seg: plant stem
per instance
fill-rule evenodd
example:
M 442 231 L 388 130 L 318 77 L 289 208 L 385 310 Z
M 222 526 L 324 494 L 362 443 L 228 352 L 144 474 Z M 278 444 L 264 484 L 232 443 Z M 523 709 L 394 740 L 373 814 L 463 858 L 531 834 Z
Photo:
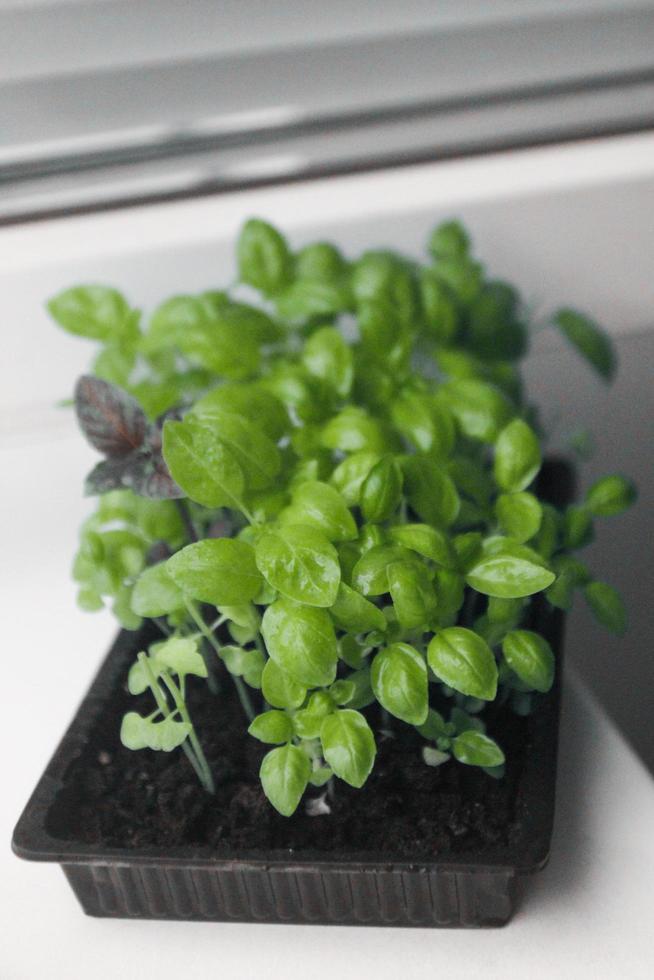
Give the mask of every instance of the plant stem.
M 212 774 L 200 743 L 198 739 L 186 705 L 179 689 L 169 675 L 163 674 L 162 678 L 172 696 L 181 719 L 189 726 L 189 738 L 201 771 L 201 783 L 208 792 L 213 794 L 215 790 Z
M 220 646 L 214 635 L 205 622 L 196 604 L 191 600 L 187 599 L 186 604 L 189 612 L 203 635 L 213 648 L 219 658 L 221 658 Z M 255 713 L 246 686 L 240 677 L 231 675 L 234 682 L 239 700 L 246 716 L 250 722 L 254 719 Z
M 147 655 L 142 651 L 138 656 L 138 660 L 142 665 L 147 678 L 149 687 L 159 710 L 165 719 L 172 715 L 166 699 L 152 671 Z M 200 761 L 195 755 L 190 745 L 184 740 L 181 747 L 195 772 L 201 784 L 207 788 L 205 776 Z M 209 782 L 213 788 L 213 780 L 209 771 Z M 212 787 L 208 792 L 214 792 Z M 204 756 L 200 747 L 203 760 Z
M 183 499 L 176 498 L 174 501 L 189 538 L 191 542 L 197 542 L 199 537 L 191 518 L 187 502 Z

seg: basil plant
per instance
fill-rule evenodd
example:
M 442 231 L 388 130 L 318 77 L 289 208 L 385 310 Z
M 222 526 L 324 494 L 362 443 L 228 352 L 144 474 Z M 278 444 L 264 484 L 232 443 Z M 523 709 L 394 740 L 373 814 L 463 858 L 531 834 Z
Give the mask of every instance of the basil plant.
M 580 503 L 557 509 L 538 493 L 544 438 L 535 409 L 525 400 L 518 365 L 529 345 L 528 312 L 513 286 L 487 277 L 459 223 L 443 223 L 433 232 L 424 264 L 384 249 L 348 259 L 332 244 L 319 241 L 294 252 L 280 232 L 261 220 L 249 220 L 237 241 L 238 280 L 232 288 L 167 298 L 146 321 L 117 290 L 100 285 L 76 286 L 52 298 L 48 310 L 64 329 L 100 344 L 91 373 L 76 384 L 75 407 L 84 435 L 103 457 L 86 479 L 86 491 L 99 497 L 97 511 L 84 523 L 74 567 L 81 607 L 92 611 L 109 603 L 124 628 L 157 637 L 132 665 L 127 686 L 152 712 L 131 711 L 122 719 L 121 740 L 129 749 L 183 750 L 208 793 L 213 790 L 212 773 L 187 706 L 188 685 L 204 684 L 207 698 L 225 697 L 225 682 L 234 683 L 248 734 L 270 746 L 259 770 L 263 789 L 272 806 L 287 817 L 296 810 L 308 786 L 334 788 L 335 779 L 362 788 L 374 765 L 378 738 L 404 725 L 418 730 L 425 765 L 474 765 L 501 779 L 505 759 L 502 747 L 486 732 L 485 711 L 495 701 L 523 716 L 536 709 L 553 684 L 556 657 L 536 626 L 535 608 L 569 609 L 579 590 L 602 625 L 621 635 L 626 613 L 615 589 L 597 580 L 576 554 L 593 538 L 595 520 L 622 512 L 636 497 L 632 482 L 616 474 L 597 481 Z M 606 381 L 615 373 L 615 356 L 606 334 L 582 313 L 562 308 L 549 321 Z

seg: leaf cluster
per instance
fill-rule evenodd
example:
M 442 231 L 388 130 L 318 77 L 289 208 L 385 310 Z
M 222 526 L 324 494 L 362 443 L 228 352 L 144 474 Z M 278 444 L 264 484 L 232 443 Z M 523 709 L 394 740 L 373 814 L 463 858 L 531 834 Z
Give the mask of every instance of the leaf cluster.
M 595 578 L 574 553 L 592 540 L 596 520 L 620 513 L 636 499 L 632 482 L 618 474 L 596 481 L 579 504 L 557 509 L 542 496 L 539 480 L 545 444 L 536 409 L 526 401 L 518 364 L 529 348 L 529 312 L 514 287 L 488 277 L 460 224 L 451 221 L 434 229 L 424 264 L 381 249 L 348 260 L 334 245 L 319 241 L 294 252 L 280 232 L 261 220 L 247 221 L 237 242 L 238 284 L 233 290 L 174 296 L 156 309 L 145 326 L 120 293 L 102 286 L 78 286 L 53 298 L 48 308 L 63 328 L 103 344 L 92 374 L 81 379 L 74 394 L 78 420 L 87 440 L 104 456 L 87 481 L 87 491 L 100 495 L 97 511 L 84 525 L 74 571 L 81 605 L 92 610 L 110 601 L 122 625 L 135 630 L 145 617 L 157 621 L 168 638 L 141 655 L 130 672 L 129 689 L 155 697 L 154 715 L 126 714 L 121 733 L 125 745 L 168 751 L 182 745 L 207 788 L 206 762 L 185 706 L 186 674 L 210 684 L 216 671 L 231 676 L 248 717 L 249 735 L 271 746 L 260 765 L 263 791 L 280 814 L 291 815 L 307 789 L 339 779 L 359 789 L 372 771 L 380 732 L 408 725 L 420 735 L 426 765 L 474 765 L 501 779 L 505 758 L 486 723 L 487 706 L 496 701 L 521 714 L 530 713 L 553 686 L 556 659 L 545 637 L 534 630 L 534 603 L 568 610 L 580 590 L 600 623 L 619 634 L 625 630 L 625 612 L 616 590 Z M 550 321 L 605 380 L 615 372 L 615 357 L 607 334 L 576 310 L 558 310 Z

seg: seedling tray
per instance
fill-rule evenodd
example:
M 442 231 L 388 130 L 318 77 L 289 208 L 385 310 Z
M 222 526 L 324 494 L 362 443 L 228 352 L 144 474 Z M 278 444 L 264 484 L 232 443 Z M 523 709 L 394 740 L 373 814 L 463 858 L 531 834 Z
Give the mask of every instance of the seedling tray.
M 467 851 L 465 856 L 410 860 L 389 852 L 362 856 L 276 850 L 221 858 L 199 845 L 143 850 L 97 846 L 52 835 L 50 815 L 71 767 L 79 755 L 96 741 L 102 718 L 114 691 L 124 683 L 127 669 L 146 638 L 138 633 L 123 631 L 118 636 L 16 826 L 12 846 L 19 858 L 60 864 L 86 914 L 104 917 L 356 925 L 436 927 L 479 927 L 504 925 L 514 912 L 516 878 L 541 870 L 548 861 L 553 824 L 562 659 L 563 616 L 542 602 L 536 605 L 533 627 L 546 636 L 555 652 L 557 665 L 555 685 L 527 721 L 528 751 L 516 790 L 515 809 L 522 827 L 519 841 L 511 845 L 485 846 L 477 853 Z M 543 481 L 552 503 L 564 503 L 571 498 L 571 474 L 568 466 L 550 462 L 544 470 Z M 75 807 L 75 800 L 68 798 L 67 806 Z

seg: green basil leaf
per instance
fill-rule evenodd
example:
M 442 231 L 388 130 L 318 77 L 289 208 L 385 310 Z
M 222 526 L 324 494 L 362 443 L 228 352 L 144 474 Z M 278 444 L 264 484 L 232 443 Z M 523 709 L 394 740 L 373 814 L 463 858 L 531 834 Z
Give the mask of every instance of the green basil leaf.
M 267 753 L 262 762 L 260 770 L 260 778 L 265 795 L 276 810 L 284 816 L 291 816 L 296 810 L 311 775 L 311 764 L 307 755 L 299 747 L 288 744 L 274 749 Z
M 185 493 L 193 500 L 207 507 L 227 506 L 239 509 L 244 486 L 244 476 L 238 461 L 217 435 L 208 429 L 185 422 L 169 421 L 165 423 L 163 430 L 163 454 L 170 473 Z
M 349 679 L 338 679 L 329 687 L 329 695 L 335 705 L 342 706 L 350 703 L 356 692 L 356 686 L 354 682 Z
M 435 260 L 463 258 L 467 255 L 470 249 L 470 238 L 460 222 L 451 220 L 439 224 L 431 234 L 428 243 L 428 250 Z
M 379 422 L 362 409 L 355 406 L 348 406 L 326 423 L 322 431 L 321 442 L 324 447 L 330 449 L 348 453 L 365 451 L 375 453 L 383 453 L 387 448 L 387 440 Z
M 631 480 L 618 474 L 614 474 L 603 478 L 594 483 L 588 491 L 585 498 L 586 505 L 593 516 L 600 517 L 613 516 L 622 512 L 632 505 L 637 497 L 636 487 Z
M 248 733 L 262 742 L 270 744 L 281 744 L 292 741 L 293 736 L 293 725 L 290 718 L 283 710 L 269 710 L 255 717 L 248 729 Z
M 260 386 L 257 382 L 224 382 L 197 401 L 194 405 L 192 411 L 193 416 L 200 417 L 221 412 L 236 414 L 254 423 L 275 443 L 290 430 L 291 425 L 287 410 L 282 402 L 274 395 Z
M 517 318 L 518 304 L 519 299 L 515 289 L 505 282 L 495 281 L 486 284 L 473 302 L 469 314 L 466 338 L 467 345 L 481 358 L 495 362 L 516 360 L 524 355 L 527 349 L 528 337 L 525 327 Z
M 278 314 L 289 321 L 305 320 L 314 317 L 330 316 L 346 311 L 350 302 L 350 293 L 345 283 L 336 281 L 331 282 L 317 279 L 298 279 L 292 283 L 281 293 L 276 296 L 276 303 Z
M 376 748 L 373 734 L 364 716 L 354 709 L 342 709 L 324 718 L 321 730 L 321 741 L 324 758 L 335 774 L 353 787 L 360 788 L 365 782 L 372 769 L 376 752 Z
M 617 368 L 617 360 L 613 345 L 608 335 L 594 322 L 588 317 L 576 311 L 569 309 L 561 309 L 554 315 L 553 322 L 568 340 L 606 381 L 612 381 Z
M 502 428 L 506 425 L 512 413 L 511 403 L 499 389 L 488 383 L 469 378 L 447 381 L 438 391 L 438 399 L 455 417 L 463 433 L 471 438 L 488 443 L 494 442 Z
M 56 322 L 71 334 L 105 342 L 119 340 L 129 324 L 130 308 L 124 297 L 117 290 L 104 286 L 94 285 L 76 287 L 62 291 L 48 301 L 47 306 L 49 312 Z
M 157 722 L 141 716 L 135 712 L 129 712 L 123 717 L 120 734 L 121 743 L 127 748 L 135 750 L 145 748 L 167 752 L 171 751 L 183 743 L 191 730 L 191 726 L 186 722 L 176 720 L 171 716 Z
M 457 557 L 450 541 L 445 532 L 425 524 L 403 524 L 390 529 L 390 536 L 397 543 L 435 562 L 445 568 L 453 569 L 457 568 Z
M 330 541 L 337 542 L 355 539 L 358 535 L 357 525 L 344 500 L 338 491 L 328 484 L 318 481 L 308 481 L 295 486 L 292 493 L 292 503 L 280 516 L 281 523 L 313 527 L 324 533 Z
M 383 457 L 373 466 L 363 482 L 361 489 L 360 503 L 365 520 L 374 523 L 381 523 L 390 518 L 400 504 L 402 493 L 403 477 L 402 472 L 395 458 L 390 454 Z
M 184 608 L 184 598 L 180 589 L 170 575 L 165 562 L 161 562 L 144 570 L 140 575 L 135 584 L 131 596 L 131 608 L 137 615 L 147 617 L 157 617 L 167 615 L 180 609 Z
M 544 693 L 550 690 L 554 680 L 555 658 L 550 646 L 545 638 L 534 632 L 526 630 L 516 630 L 508 633 L 502 642 L 502 650 L 506 661 L 514 672 L 529 688 Z
M 428 624 L 436 610 L 437 598 L 428 570 L 425 566 L 414 561 L 398 561 L 388 565 L 387 573 L 390 593 L 398 621 L 405 629 L 413 629 Z
M 497 484 L 505 491 L 514 492 L 522 491 L 533 481 L 541 466 L 540 444 L 538 438 L 529 425 L 520 419 L 513 419 L 500 433 L 495 444 L 494 473 Z
M 254 491 L 264 489 L 272 483 L 281 469 L 281 458 L 277 447 L 260 429 L 258 425 L 239 415 L 215 409 L 211 411 L 207 410 L 199 417 L 188 416 L 185 424 L 192 426 L 194 431 L 198 429 L 206 430 L 211 434 L 207 438 L 219 439 L 229 450 L 238 463 L 243 474 L 247 488 Z
M 493 767 L 501 766 L 505 760 L 504 753 L 494 740 L 479 731 L 469 730 L 457 735 L 452 747 L 455 758 L 463 764 L 485 767 Z
M 440 713 L 429 707 L 426 721 L 416 728 L 421 736 L 429 740 L 435 741 L 439 738 L 448 736 L 448 730 L 444 718 Z
M 329 614 L 323 609 L 297 604 L 288 599 L 280 598 L 267 608 L 263 617 L 261 630 L 270 656 L 282 670 L 299 683 L 307 687 L 322 687 L 332 683 L 335 678 L 338 653 L 334 628 Z
M 598 622 L 614 634 L 621 636 L 625 633 L 627 625 L 626 611 L 622 600 L 618 592 L 608 584 L 601 582 L 592 582 L 584 587 L 584 596 L 590 608 Z
M 198 641 L 192 638 L 172 636 L 160 643 L 154 645 L 150 648 L 152 661 L 157 665 L 168 669 L 181 676 L 191 674 L 203 678 L 208 676 L 206 664 L 198 648 Z
M 447 345 L 454 342 L 458 332 L 459 320 L 456 302 L 450 290 L 434 273 L 432 269 L 423 269 L 420 275 L 420 287 L 423 310 L 427 328 L 431 336 L 439 344 Z
M 378 653 L 371 664 L 371 681 L 373 690 L 378 701 L 393 716 L 412 725 L 421 725 L 425 723 L 428 713 L 428 675 L 424 660 L 415 648 L 405 643 L 395 643 Z
M 570 505 L 565 511 L 563 523 L 563 536 L 565 547 L 569 550 L 576 550 L 586 547 L 594 539 L 594 528 L 591 512 L 584 506 Z
M 371 595 L 375 596 L 384 594 L 389 591 L 388 567 L 394 562 L 403 561 L 410 561 L 412 557 L 411 552 L 399 545 L 378 545 L 372 547 L 361 556 L 354 566 L 352 573 L 352 583 L 354 588 L 365 596 Z
M 500 526 L 504 532 L 520 543 L 524 543 L 536 535 L 541 525 L 543 510 L 539 500 L 531 493 L 522 490 L 522 492 L 501 494 L 497 499 L 495 505 L 495 512 Z
M 411 507 L 423 521 L 440 526 L 450 526 L 456 519 L 460 509 L 461 501 L 455 485 L 447 471 L 430 458 L 416 455 L 403 458 L 402 464 L 405 480 L 405 492 Z
M 337 625 L 343 629 L 356 633 L 368 632 L 372 630 L 385 630 L 387 625 L 383 612 L 376 606 L 367 600 L 358 592 L 341 581 L 336 599 L 330 611 Z
M 393 401 L 391 408 L 391 416 L 396 429 L 403 435 L 421 452 L 429 452 L 438 457 L 447 457 L 453 449 L 456 435 L 453 419 L 445 407 L 436 403 L 431 396 L 420 392 L 404 391 L 401 396 Z
M 261 676 L 261 687 L 263 695 L 267 702 L 276 708 L 298 708 L 305 700 L 307 691 L 305 687 L 301 685 L 285 672 L 272 660 L 268 660 L 265 664 Z
M 270 530 L 261 535 L 256 546 L 256 560 L 258 568 L 271 586 L 286 597 L 314 606 L 327 607 L 332 605 L 336 597 L 340 580 L 340 569 L 337 552 L 326 536 L 315 528 L 291 525 L 277 530 Z
M 262 579 L 256 565 L 254 549 L 247 542 L 235 539 L 220 538 L 204 540 L 190 544 L 172 556 L 166 563 L 166 568 L 171 577 L 188 597 L 217 606 L 243 603 L 254 599 L 262 586 Z
M 461 627 L 447 627 L 433 637 L 428 646 L 428 662 L 435 675 L 447 685 L 460 693 L 486 701 L 493 701 L 497 692 L 498 671 L 494 656 L 487 643 L 472 630 Z
M 555 574 L 538 562 L 539 557 L 524 546 L 507 542 L 506 546 L 498 546 L 497 553 L 484 555 L 467 571 L 466 583 L 480 593 L 501 598 L 519 598 L 533 594 L 547 588 L 554 580 Z
M 334 470 L 329 481 L 339 491 L 348 507 L 359 505 L 361 488 L 368 474 L 380 458 L 379 454 L 364 451 L 354 453 L 346 457 Z
M 333 389 L 339 397 L 346 398 L 351 389 L 353 380 L 353 361 L 351 348 L 347 343 L 338 329 L 334 327 L 325 327 L 318 330 L 306 341 L 302 355 L 302 361 L 310 374 L 321 379 Z
M 282 290 L 290 281 L 292 273 L 292 257 L 287 244 L 282 235 L 268 223 L 258 219 L 250 219 L 244 224 L 237 243 L 237 255 L 240 280 L 252 286 L 268 296 L 274 295 Z
M 344 275 L 347 270 L 347 262 L 337 248 L 328 242 L 317 242 L 306 246 L 297 253 L 295 263 L 297 276 L 301 279 L 335 280 Z

